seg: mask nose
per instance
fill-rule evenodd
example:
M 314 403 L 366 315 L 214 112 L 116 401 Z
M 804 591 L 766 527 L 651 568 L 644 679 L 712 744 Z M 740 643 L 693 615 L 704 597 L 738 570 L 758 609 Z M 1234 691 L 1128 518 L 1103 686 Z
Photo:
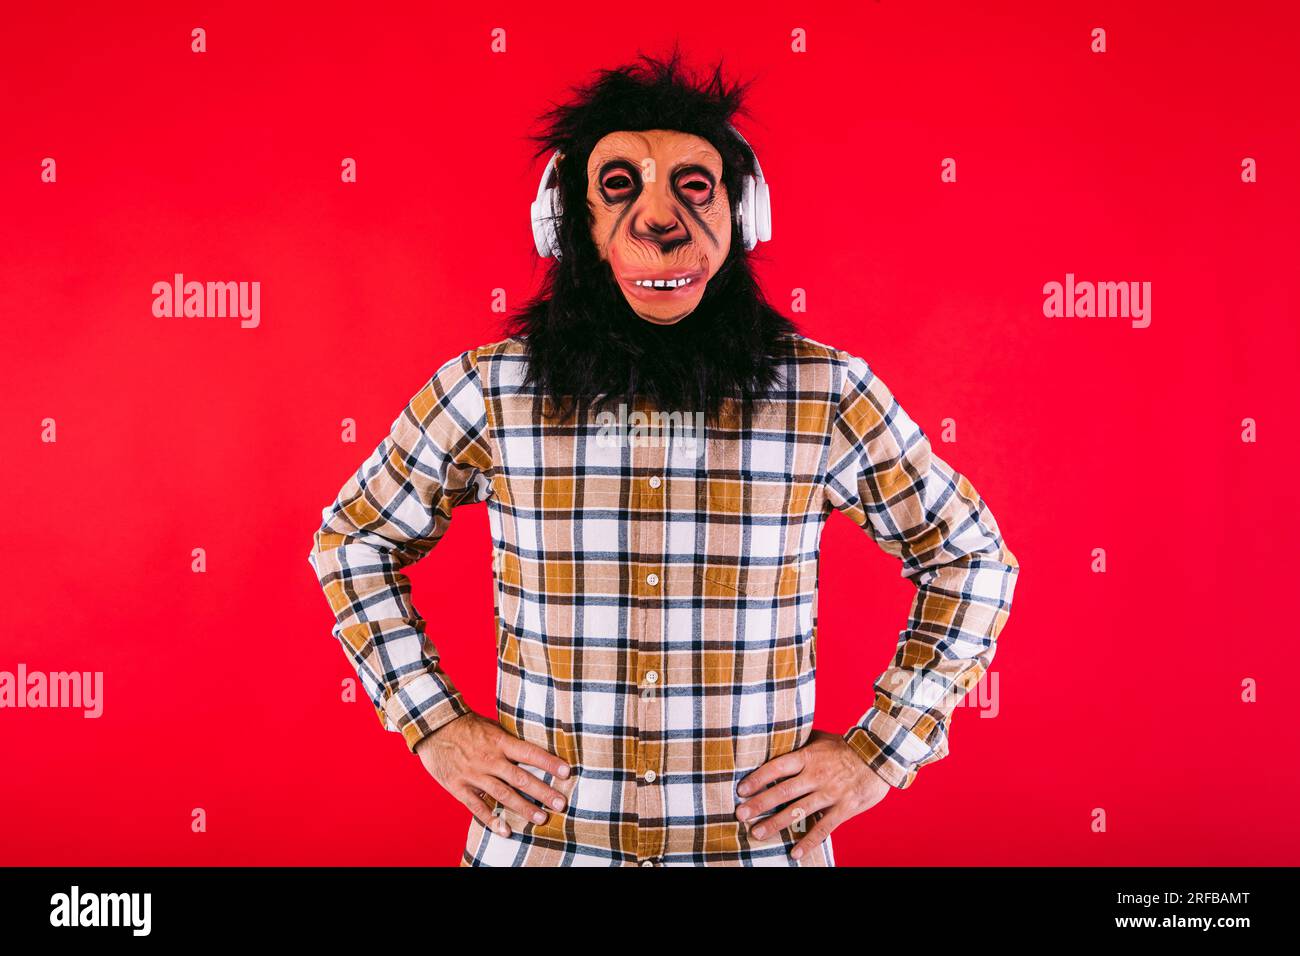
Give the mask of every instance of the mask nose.
M 673 202 L 657 184 L 649 184 L 639 199 L 638 207 L 634 212 L 631 230 L 635 237 L 658 244 L 665 252 L 689 240 L 689 236 Z

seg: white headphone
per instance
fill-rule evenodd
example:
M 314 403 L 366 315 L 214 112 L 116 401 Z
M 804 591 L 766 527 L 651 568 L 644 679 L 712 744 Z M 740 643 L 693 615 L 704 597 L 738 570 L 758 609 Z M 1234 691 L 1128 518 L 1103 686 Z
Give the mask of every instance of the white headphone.
M 556 150 L 550 157 L 540 180 L 537 196 L 530 209 L 533 235 L 539 256 L 560 258 L 561 250 L 556 226 L 563 212 L 559 193 L 557 163 L 561 154 Z M 742 180 L 740 197 L 736 213 L 746 251 L 751 250 L 761 241 L 769 241 L 771 237 L 771 213 L 769 188 L 764 178 L 757 156 L 749 147 L 754 157 L 755 175 L 745 175 Z M 735 127 L 729 127 L 747 148 L 748 143 Z

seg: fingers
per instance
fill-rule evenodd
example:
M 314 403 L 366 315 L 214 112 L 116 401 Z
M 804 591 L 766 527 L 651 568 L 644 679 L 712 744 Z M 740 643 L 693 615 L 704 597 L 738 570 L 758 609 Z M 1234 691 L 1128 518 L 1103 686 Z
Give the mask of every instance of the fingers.
M 547 818 L 546 812 L 526 799 L 521 794 L 499 778 L 494 776 L 485 776 L 473 782 L 485 793 L 501 805 L 516 812 L 525 819 L 531 820 L 535 823 L 544 823 Z
M 563 810 L 565 803 L 564 796 L 523 767 L 503 759 L 491 767 L 489 771 L 508 784 L 515 790 L 533 797 L 539 802 L 555 810 Z
M 752 821 L 763 814 L 776 807 L 802 797 L 815 789 L 815 782 L 810 774 L 804 773 L 783 780 L 743 802 L 737 807 L 736 816 L 740 821 Z
M 506 837 L 510 836 L 510 829 L 504 820 L 494 815 L 492 811 L 483 799 L 480 791 L 472 787 L 466 787 L 458 793 L 460 801 L 471 811 L 474 818 L 484 827 Z
M 774 759 L 763 765 L 744 778 L 738 786 L 738 791 L 741 796 L 748 796 L 761 790 L 769 784 L 779 779 L 792 776 L 800 772 L 804 765 L 804 757 L 800 750 L 795 750 Z
M 569 766 L 557 756 L 538 746 L 509 734 L 503 730 L 503 739 L 501 743 L 501 751 L 513 761 L 538 767 L 559 778 L 567 778 L 571 772 Z
M 814 824 L 814 816 L 817 812 L 833 805 L 834 801 L 823 793 L 817 792 L 809 795 L 789 805 L 765 820 L 752 826 L 751 833 L 755 838 L 763 839 L 782 830 L 789 829 L 797 836 L 805 832 Z
M 848 813 L 841 804 L 836 804 L 819 818 L 811 827 L 805 836 L 797 842 L 790 854 L 793 860 L 798 860 L 821 844 L 842 821 L 847 818 Z

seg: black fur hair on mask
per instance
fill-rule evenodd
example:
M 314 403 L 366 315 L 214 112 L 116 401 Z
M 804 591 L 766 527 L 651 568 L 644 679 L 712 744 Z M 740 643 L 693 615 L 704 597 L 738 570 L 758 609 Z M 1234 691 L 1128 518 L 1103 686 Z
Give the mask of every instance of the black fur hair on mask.
M 563 212 L 556 229 L 563 256 L 550 262 L 540 292 L 507 319 L 507 333 L 524 341 L 528 355 L 527 385 L 536 388 L 539 415 L 544 399 L 551 399 L 553 416 L 560 418 L 643 399 L 662 412 L 703 413 L 707 422 L 716 424 L 720 409 L 733 399 L 748 416 L 756 403 L 771 396 L 780 359 L 788 355 L 795 324 L 767 303 L 752 273 L 736 218 L 742 176 L 754 170 L 753 154 L 728 126 L 741 107 L 745 86 L 725 82 L 720 64 L 701 80 L 686 74 L 675 49 L 665 61 L 641 54 L 637 63 L 598 72 L 590 84 L 573 89 L 574 98 L 543 113 L 536 157 L 560 150 L 558 185 Z M 732 212 L 732 248 L 694 311 L 673 325 L 658 325 L 636 316 L 592 240 L 586 164 L 594 145 L 609 132 L 667 129 L 700 136 L 718 149 Z

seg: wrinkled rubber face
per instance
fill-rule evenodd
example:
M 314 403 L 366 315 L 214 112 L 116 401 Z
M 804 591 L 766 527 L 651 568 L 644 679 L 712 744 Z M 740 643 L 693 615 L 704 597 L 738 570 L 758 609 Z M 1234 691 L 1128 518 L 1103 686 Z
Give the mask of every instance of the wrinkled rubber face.
M 587 162 L 588 200 L 592 214 L 592 237 L 602 259 L 609 263 L 619 286 L 635 314 L 649 322 L 669 326 L 688 316 L 699 304 L 708 282 L 714 277 L 730 251 L 732 228 L 730 202 L 723 180 L 723 164 L 720 154 L 705 138 L 669 130 L 611 132 L 596 143 Z

